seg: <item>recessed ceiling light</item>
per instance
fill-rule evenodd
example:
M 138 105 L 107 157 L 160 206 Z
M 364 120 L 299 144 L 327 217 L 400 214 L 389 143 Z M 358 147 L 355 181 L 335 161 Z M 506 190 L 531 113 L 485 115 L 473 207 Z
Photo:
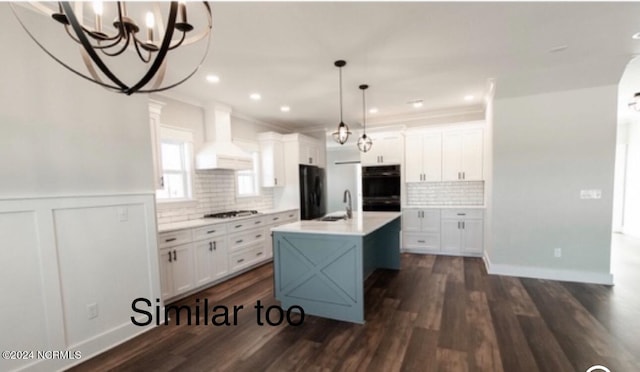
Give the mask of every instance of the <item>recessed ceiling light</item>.
M 284 112 L 288 112 L 290 111 L 290 107 L 288 106 L 281 106 L 280 109 L 280 111 Z
M 637 40 L 640 39 L 640 32 L 636 33 L 633 35 L 632 34 L 632 38 Z
M 221 80 L 220 79 L 217 75 L 207 75 L 206 78 L 207 81 L 211 83 L 217 83 Z
M 256 101 L 261 100 L 261 95 L 258 93 L 254 93 L 250 94 L 250 99 L 254 100 Z
M 472 95 L 466 95 L 465 97 L 464 95 L 464 100 L 466 101 L 470 101 L 474 100 L 475 97 Z
M 369 113 L 374 114 L 378 113 L 378 108 L 372 107 L 373 108 L 369 109 Z
M 407 102 L 410 104 L 415 108 L 419 108 L 423 106 L 423 100 L 415 100 Z

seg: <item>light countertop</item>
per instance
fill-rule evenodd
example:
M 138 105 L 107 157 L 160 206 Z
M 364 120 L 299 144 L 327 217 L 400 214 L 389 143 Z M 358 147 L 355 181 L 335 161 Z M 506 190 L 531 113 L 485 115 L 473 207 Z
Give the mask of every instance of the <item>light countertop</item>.
M 158 233 L 194 228 L 230 222 L 252 218 L 258 218 L 262 216 L 267 216 L 273 214 L 294 210 L 296 209 L 287 208 L 289 209 L 275 210 L 276 209 L 261 211 L 257 214 L 231 218 L 203 218 L 191 220 L 167 223 L 163 224 L 158 224 Z
M 401 212 L 354 212 L 352 219 L 348 220 L 328 221 L 308 220 L 298 221 L 272 228 L 271 231 L 278 232 L 307 233 L 338 235 L 348 235 L 365 236 L 401 216 Z
M 412 209 L 410 208 L 417 209 L 486 209 L 486 205 L 405 205 L 401 207 L 403 208 L 401 209 Z

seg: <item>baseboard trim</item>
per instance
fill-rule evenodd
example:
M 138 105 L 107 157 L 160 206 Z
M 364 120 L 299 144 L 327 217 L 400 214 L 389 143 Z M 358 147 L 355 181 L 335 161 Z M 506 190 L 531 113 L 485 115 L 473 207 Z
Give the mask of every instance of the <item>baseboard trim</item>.
M 614 285 L 613 275 L 609 273 L 605 273 L 584 271 L 560 269 L 555 269 L 515 265 L 499 264 L 492 263 L 486 251 L 483 258 L 488 274 L 520 277 L 551 280 L 597 284 L 608 285 Z

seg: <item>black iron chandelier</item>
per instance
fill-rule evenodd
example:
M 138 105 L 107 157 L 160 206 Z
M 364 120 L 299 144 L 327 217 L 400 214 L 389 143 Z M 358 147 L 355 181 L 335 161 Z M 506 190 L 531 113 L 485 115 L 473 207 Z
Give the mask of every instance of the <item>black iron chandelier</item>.
M 351 133 L 347 125 L 343 122 L 342 93 L 342 67 L 346 66 L 346 61 L 342 60 L 334 61 L 334 65 L 339 68 L 339 77 L 340 107 L 340 122 L 337 131 L 332 134 L 335 141 L 342 145 L 347 142 L 348 138 Z
M 129 95 L 137 92 L 144 93 L 163 91 L 183 83 L 195 74 L 207 55 L 212 25 L 211 7 L 207 2 L 189 3 L 193 6 L 203 6 L 197 13 L 202 22 L 198 27 L 188 21 L 186 2 L 157 3 L 135 2 L 138 7 L 144 6 L 148 8 L 145 19 L 146 32 L 142 32 L 142 28 L 127 8 L 127 1 L 109 2 L 94 1 L 93 6 L 93 17 L 87 14 L 86 9 L 90 3 L 76 2 L 73 6 L 68 2 L 58 2 L 56 10 L 45 5 L 34 3 L 36 9 L 49 15 L 63 26 L 68 36 L 79 45 L 83 63 L 89 73 L 82 73 L 57 57 L 41 43 L 27 27 L 12 4 L 12 9 L 19 22 L 32 39 L 51 57 L 66 68 L 82 77 L 106 88 Z M 196 43 L 205 40 L 202 56 L 198 64 L 193 68 L 168 85 L 163 85 L 167 67 L 167 55 L 180 47 Z M 126 82 L 109 68 L 105 57 L 112 58 L 131 53 L 137 54 L 138 59 L 144 66 L 144 72 L 140 78 L 132 83 Z M 106 16 L 104 5 L 108 5 L 114 20 L 110 25 L 103 24 L 103 20 Z M 162 20 L 166 14 L 166 25 Z M 135 14 L 139 19 L 141 14 Z

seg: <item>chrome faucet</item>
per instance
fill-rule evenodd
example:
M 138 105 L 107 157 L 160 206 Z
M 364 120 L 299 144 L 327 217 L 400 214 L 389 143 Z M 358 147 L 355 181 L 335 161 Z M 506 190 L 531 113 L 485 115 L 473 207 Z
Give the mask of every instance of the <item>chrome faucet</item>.
M 349 190 L 350 189 L 345 189 L 343 197 L 343 203 L 346 203 L 346 215 L 347 219 L 352 219 L 352 201 L 351 194 Z

